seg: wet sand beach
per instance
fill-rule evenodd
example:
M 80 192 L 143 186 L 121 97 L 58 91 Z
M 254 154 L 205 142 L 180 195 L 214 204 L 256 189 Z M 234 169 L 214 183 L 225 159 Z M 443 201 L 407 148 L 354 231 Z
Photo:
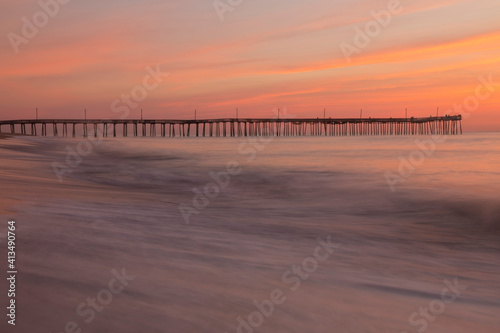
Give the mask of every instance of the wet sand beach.
M 340 138 L 332 140 L 321 138 L 275 139 L 249 161 L 249 155 L 238 153 L 239 140 L 187 139 L 123 139 L 105 140 L 59 181 L 51 164 L 67 162 L 67 146 L 75 149 L 81 140 L 18 137 L 0 141 L 1 163 L 2 239 L 8 219 L 16 219 L 18 243 L 18 320 L 17 331 L 63 332 L 67 325 L 89 332 L 357 332 L 498 332 L 500 303 L 500 241 L 497 191 L 499 187 L 497 134 L 453 138 L 442 146 L 412 175 L 392 193 L 383 174 L 398 168 L 398 155 L 406 156 L 415 148 L 412 137 L 393 142 L 385 138 Z M 219 174 L 221 182 L 229 161 L 237 161 L 240 169 L 218 193 L 186 223 L 179 208 L 181 204 L 194 208 L 197 191 L 214 182 L 213 174 Z M 463 146 L 472 142 L 474 146 L 464 152 Z M 455 169 L 446 167 L 462 160 Z M 459 154 L 471 154 L 465 161 Z M 477 163 L 489 166 L 477 169 Z

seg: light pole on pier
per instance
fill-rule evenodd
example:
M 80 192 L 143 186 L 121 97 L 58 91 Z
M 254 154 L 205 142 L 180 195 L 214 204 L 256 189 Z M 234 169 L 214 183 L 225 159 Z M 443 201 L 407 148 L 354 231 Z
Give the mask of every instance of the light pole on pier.
M 197 109 L 195 109 L 194 116 L 194 120 L 198 119 L 197 118 Z
M 143 119 L 143 109 L 141 109 L 141 122 Z
M 36 120 L 38 120 L 38 108 L 36 108 Z
M 87 119 L 87 111 L 88 110 L 84 109 L 84 114 L 85 122 Z

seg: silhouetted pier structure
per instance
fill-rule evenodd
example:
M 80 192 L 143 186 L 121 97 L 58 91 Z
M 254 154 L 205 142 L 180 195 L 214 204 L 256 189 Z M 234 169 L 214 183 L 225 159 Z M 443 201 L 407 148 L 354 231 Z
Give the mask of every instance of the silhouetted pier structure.
M 0 134 L 7 126 L 10 130 L 3 133 L 49 136 L 70 136 L 74 137 L 78 135 L 100 137 L 134 136 L 188 137 L 232 137 L 255 136 L 347 136 L 370 135 L 421 135 L 444 134 L 451 135 L 462 134 L 461 115 L 451 116 L 416 118 L 348 118 L 341 119 L 325 118 L 267 119 L 235 118 L 188 120 L 161 120 L 123 119 L 119 120 L 89 119 L 49 119 L 0 121 Z

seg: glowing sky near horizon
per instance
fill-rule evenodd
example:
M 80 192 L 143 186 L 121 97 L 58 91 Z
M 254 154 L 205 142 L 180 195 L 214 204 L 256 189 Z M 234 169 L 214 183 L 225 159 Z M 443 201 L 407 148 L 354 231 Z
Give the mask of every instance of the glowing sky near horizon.
M 496 0 L 471 1 L 445 0 L 401 0 L 401 12 L 392 16 L 390 23 L 370 39 L 370 43 L 347 61 L 340 47 L 342 43 L 354 44 L 357 28 L 363 30 L 374 19 L 371 13 L 387 9 L 389 1 L 369 0 L 280 0 L 276 1 L 246 0 L 226 13 L 222 22 L 210 0 L 147 0 L 69 1 L 26 43 L 19 44 L 19 53 L 15 52 L 8 37 L 10 32 L 22 36 L 23 17 L 33 21 L 33 15 L 42 10 L 37 0 L 21 0 L 0 4 L 0 31 L 2 35 L 0 54 L 0 119 L 34 118 L 36 107 L 43 118 L 81 118 L 85 107 L 92 118 L 119 118 L 123 113 L 113 112 L 112 103 L 142 84 L 147 65 L 170 74 L 138 104 L 130 107 L 129 118 L 138 118 L 142 107 L 147 118 L 192 118 L 196 108 L 199 118 L 232 117 L 238 106 L 240 117 L 272 117 L 274 108 L 286 108 L 289 114 L 298 117 L 321 117 L 325 107 L 328 117 L 358 117 L 360 108 L 367 117 L 401 117 L 407 107 L 411 116 L 434 115 L 438 106 L 441 113 L 459 113 L 452 107 L 475 95 L 480 76 L 500 82 L 500 2 Z M 469 130 L 500 130 L 500 83 L 488 97 L 483 99 L 463 125 Z

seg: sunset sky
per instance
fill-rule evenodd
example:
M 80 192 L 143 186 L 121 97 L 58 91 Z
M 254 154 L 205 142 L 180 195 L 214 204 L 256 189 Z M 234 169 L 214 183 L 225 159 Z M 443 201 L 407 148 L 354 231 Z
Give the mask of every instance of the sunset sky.
M 233 117 L 238 106 L 240 117 L 273 117 L 273 108 L 285 108 L 296 117 L 322 117 L 324 107 L 328 117 L 358 117 L 361 108 L 365 117 L 402 117 L 405 109 L 413 116 L 435 115 L 438 106 L 441 114 L 458 113 L 452 106 L 473 101 L 481 77 L 499 82 L 479 90 L 484 97 L 463 124 L 466 130 L 500 130 L 500 2 L 496 0 L 402 0 L 390 18 L 382 16 L 384 27 L 371 14 L 388 10 L 392 1 L 364 0 L 234 0 L 235 6 L 227 5 L 228 0 L 219 0 L 219 14 L 212 0 L 74 0 L 54 6 L 56 0 L 43 0 L 53 17 L 43 14 L 41 5 L 35 0 L 1 1 L 0 8 L 0 30 L 2 34 L 0 53 L 0 119 L 34 118 L 37 107 L 41 118 L 82 118 L 86 107 L 89 118 L 118 118 L 125 114 L 116 110 L 128 108 L 127 117 L 138 118 L 142 107 L 146 118 L 190 119 L 198 109 L 198 118 Z M 147 79 L 148 91 L 142 86 L 149 67 L 165 73 L 157 86 L 153 78 Z M 132 100 L 128 106 L 120 98 L 133 92 L 148 92 L 142 101 Z M 368 45 L 356 46 L 355 36 L 369 27 Z M 348 61 L 340 47 L 348 44 L 358 48 Z M 38 23 L 36 34 L 25 26 Z M 229 10 L 222 13 L 223 3 Z

